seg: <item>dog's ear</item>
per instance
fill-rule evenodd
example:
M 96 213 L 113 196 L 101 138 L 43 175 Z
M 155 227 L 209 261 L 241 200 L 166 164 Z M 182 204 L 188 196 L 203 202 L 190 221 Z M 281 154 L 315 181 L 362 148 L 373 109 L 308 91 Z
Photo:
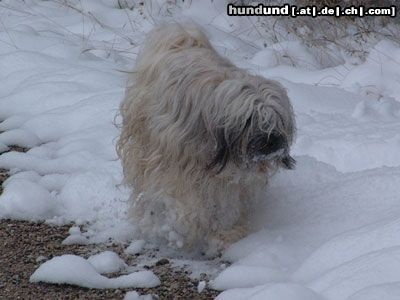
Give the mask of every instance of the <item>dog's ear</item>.
M 241 153 L 241 143 L 242 139 L 245 134 L 251 123 L 251 117 L 246 120 L 244 128 L 227 128 L 221 127 L 216 130 L 215 139 L 216 137 L 216 149 L 214 158 L 211 162 L 207 167 L 208 171 L 214 169 L 218 167 L 217 174 L 221 172 L 225 167 L 228 161 L 228 160 L 239 161 L 239 157 Z
M 218 166 L 217 173 L 220 173 L 226 165 L 228 160 L 230 156 L 230 154 L 228 142 L 226 139 L 225 132 L 224 128 L 218 128 L 215 135 L 216 141 L 216 153 L 213 159 L 209 165 L 208 163 L 207 169 L 210 170 L 214 169 Z

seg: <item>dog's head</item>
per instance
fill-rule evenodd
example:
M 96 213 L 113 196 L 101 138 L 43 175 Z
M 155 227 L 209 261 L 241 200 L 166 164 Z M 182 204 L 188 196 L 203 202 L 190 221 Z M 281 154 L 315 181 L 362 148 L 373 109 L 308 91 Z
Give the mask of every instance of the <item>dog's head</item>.
M 267 172 L 279 168 L 294 169 L 295 161 L 290 155 L 290 147 L 293 141 L 295 133 L 295 124 L 293 110 L 285 90 L 279 83 L 257 76 L 249 76 L 245 79 L 225 80 L 218 88 L 217 98 L 218 104 L 214 109 L 218 112 L 213 114 L 214 118 L 218 120 L 213 134 L 215 142 L 213 156 L 207 168 L 221 172 L 230 162 L 240 168 L 260 172 Z

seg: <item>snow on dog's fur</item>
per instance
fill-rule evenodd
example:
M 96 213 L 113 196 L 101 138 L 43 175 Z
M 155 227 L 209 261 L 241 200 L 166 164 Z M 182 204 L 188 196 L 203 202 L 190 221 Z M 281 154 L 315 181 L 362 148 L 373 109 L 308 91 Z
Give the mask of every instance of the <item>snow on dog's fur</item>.
M 122 122 L 122 131 L 118 145 L 118 152 L 122 160 L 125 180 L 133 189 L 132 198 L 132 217 L 138 224 L 141 232 L 149 238 L 165 238 L 170 245 L 192 249 L 213 250 L 237 240 L 246 234 L 252 205 L 263 191 L 268 179 L 279 167 L 292 168 L 295 162 L 289 155 L 289 148 L 294 138 L 295 128 L 293 111 L 285 89 L 277 82 L 253 75 L 235 66 L 216 52 L 203 32 L 195 24 L 162 24 L 151 31 L 142 48 L 121 106 Z

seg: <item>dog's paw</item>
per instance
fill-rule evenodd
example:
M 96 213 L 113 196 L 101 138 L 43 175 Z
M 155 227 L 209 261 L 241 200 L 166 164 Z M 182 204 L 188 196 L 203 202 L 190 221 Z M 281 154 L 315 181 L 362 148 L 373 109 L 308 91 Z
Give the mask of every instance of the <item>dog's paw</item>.
M 220 255 L 231 245 L 239 240 L 243 238 L 248 234 L 248 230 L 246 226 L 235 226 L 233 229 L 220 232 L 209 237 L 207 241 L 207 250 L 203 253 L 208 257 L 215 257 Z

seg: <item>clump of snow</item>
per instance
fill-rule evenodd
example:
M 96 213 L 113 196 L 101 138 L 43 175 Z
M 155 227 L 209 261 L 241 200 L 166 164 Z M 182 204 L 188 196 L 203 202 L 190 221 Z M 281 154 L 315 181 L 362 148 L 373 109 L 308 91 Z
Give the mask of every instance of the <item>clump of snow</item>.
M 319 68 L 320 66 L 315 57 L 309 51 L 306 47 L 299 42 L 292 41 L 288 41 L 271 45 L 260 51 L 255 54 L 251 60 L 252 64 L 266 68 L 275 67 L 279 65 L 287 65 L 292 66 L 301 67 L 305 69 L 314 70 Z
M 79 227 L 77 226 L 73 226 L 69 229 L 69 233 L 70 235 L 62 241 L 62 244 L 65 245 L 73 245 L 71 244 L 85 245 L 89 243 L 89 241 L 82 233 Z
M 46 257 L 42 255 L 41 255 L 36 258 L 36 262 L 41 262 L 47 260 L 47 257 Z
M 130 291 L 126 293 L 123 300 L 151 300 L 154 298 L 150 295 L 140 295 L 138 292 L 134 291 Z
M 135 240 L 130 243 L 130 245 L 123 251 L 127 254 L 132 255 L 138 254 L 142 252 L 143 248 L 145 245 L 145 241 L 143 240 Z
M 89 288 L 105 289 L 106 288 L 149 288 L 154 287 L 160 284 L 160 281 L 156 275 L 150 271 L 142 271 L 136 272 L 126 275 L 122 275 L 115 278 L 108 278 L 99 274 L 97 270 L 85 259 L 81 257 L 73 255 L 64 255 L 55 257 L 41 265 L 30 277 L 30 282 L 44 282 L 58 284 L 69 284 Z
M 90 256 L 87 260 L 94 267 L 98 273 L 103 274 L 114 273 L 119 272 L 127 268 L 127 265 L 115 252 L 111 251 L 105 251 L 98 254 Z
M 85 236 L 81 235 L 70 235 L 62 241 L 62 244 L 65 245 L 85 245 L 89 243 L 89 241 Z
M 198 284 L 197 289 L 198 293 L 202 293 L 206 286 L 206 281 L 200 281 Z
M 26 179 L 15 179 L 13 180 L 9 180 L 4 186 L 4 190 L 1 196 L 0 207 L 0 217 L 3 218 L 27 219 L 36 220 L 51 218 L 57 211 L 57 207 L 49 191 L 42 186 L 36 183 Z
M 0 134 L 0 143 L 4 145 L 15 145 L 23 147 L 30 148 L 40 144 L 40 139 L 34 134 L 28 130 L 26 129 L 12 129 L 5 132 L 1 133 Z

